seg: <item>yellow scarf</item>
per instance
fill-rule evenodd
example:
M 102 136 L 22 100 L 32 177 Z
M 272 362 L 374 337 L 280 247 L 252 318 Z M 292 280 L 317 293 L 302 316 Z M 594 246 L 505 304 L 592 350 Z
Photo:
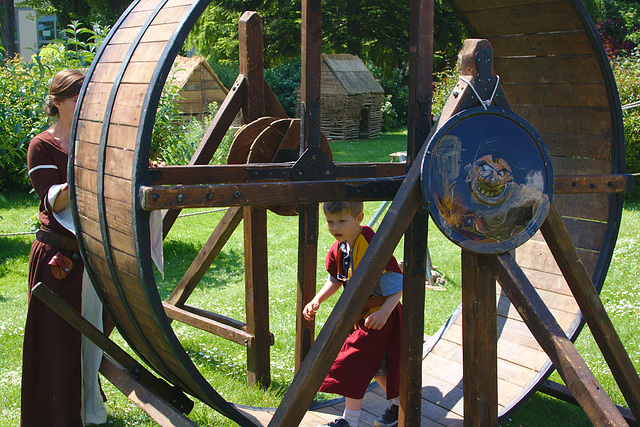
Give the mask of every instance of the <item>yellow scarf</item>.
M 368 247 L 369 243 L 365 237 L 360 233 L 354 243 L 352 250 L 352 261 L 347 273 L 347 278 L 350 279 L 355 269 L 359 263 Z M 375 306 L 370 308 L 362 313 L 361 313 L 360 317 L 365 319 L 371 314 L 377 311 L 381 308 L 382 304 Z M 376 297 L 370 296 L 370 299 Z M 382 273 L 386 272 L 386 268 Z

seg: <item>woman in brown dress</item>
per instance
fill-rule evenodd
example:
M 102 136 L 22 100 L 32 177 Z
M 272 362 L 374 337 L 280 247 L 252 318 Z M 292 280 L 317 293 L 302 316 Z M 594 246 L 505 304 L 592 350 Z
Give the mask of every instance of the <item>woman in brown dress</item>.
M 67 181 L 67 168 L 70 133 L 75 106 L 84 78 L 83 73 L 78 70 L 64 70 L 54 75 L 44 109 L 48 116 L 58 116 L 56 123 L 50 128 L 34 137 L 28 147 L 27 160 L 30 180 L 40 200 L 40 216 L 41 228 L 37 233 L 31 249 L 29 268 L 29 288 L 27 317 L 24 334 L 21 405 L 21 426 L 58 426 L 71 427 L 84 425 L 83 388 L 83 365 L 81 353 L 82 341 L 80 333 L 37 298 L 32 297 L 31 290 L 40 281 L 79 312 L 83 312 L 83 264 L 79 254 L 69 204 L 69 195 Z M 103 405 L 97 417 L 91 415 L 87 422 L 98 423 L 107 421 Z M 97 373 L 93 373 L 93 380 L 97 384 Z

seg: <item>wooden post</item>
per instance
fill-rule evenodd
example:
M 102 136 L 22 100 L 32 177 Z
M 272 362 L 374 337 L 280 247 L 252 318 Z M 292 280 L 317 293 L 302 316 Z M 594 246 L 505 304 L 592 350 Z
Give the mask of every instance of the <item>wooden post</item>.
M 485 256 L 462 249 L 462 314 L 464 422 L 464 426 L 498 426 L 497 352 L 496 283 Z
M 420 426 L 421 411 L 422 367 L 422 348 L 424 333 L 424 311 L 427 249 L 427 212 L 418 211 L 405 234 L 405 248 L 404 253 L 405 269 L 403 289 L 402 348 L 402 363 L 400 387 L 400 405 L 399 422 L 401 426 Z M 425 142 L 431 128 L 432 73 L 433 55 L 433 19 L 434 7 L 433 0 L 411 0 L 409 97 L 407 157 L 407 169 L 415 162 L 421 162 L 417 155 Z
M 541 228 L 542 233 L 577 302 L 584 317 L 626 401 L 636 420 L 640 420 L 640 378 L 609 317 L 588 273 L 579 258 L 569 234 L 555 205 L 552 203 L 550 211 Z
M 516 309 L 531 332 L 550 359 L 567 386 L 594 425 L 626 426 L 627 424 L 574 346 L 557 322 L 524 273 L 517 264 L 510 253 L 488 256 L 492 272 L 498 280 L 509 299 Z
M 267 214 L 264 208 L 243 207 L 244 225 L 246 301 L 246 318 L 247 332 L 255 336 L 255 346 L 247 349 L 247 380 L 249 384 L 257 384 L 265 388 L 270 385 L 270 349 L 268 291 L 267 234 Z M 256 12 L 245 12 L 239 22 L 239 59 L 240 73 L 245 77 L 247 84 L 247 99 L 242 109 L 244 122 L 248 123 L 264 116 L 265 106 L 262 23 Z
M 309 147 L 318 147 L 320 139 L 320 81 L 321 37 L 321 0 L 304 0 L 302 4 L 302 43 L 301 53 L 302 59 L 301 82 L 301 134 L 300 155 Z M 315 329 L 315 322 L 305 320 L 302 315 L 302 309 L 315 296 L 316 288 L 317 248 L 317 239 L 319 228 L 318 204 L 299 205 L 299 214 L 298 287 L 297 291 L 296 320 L 295 369 L 297 371 L 310 349 L 314 341 Z

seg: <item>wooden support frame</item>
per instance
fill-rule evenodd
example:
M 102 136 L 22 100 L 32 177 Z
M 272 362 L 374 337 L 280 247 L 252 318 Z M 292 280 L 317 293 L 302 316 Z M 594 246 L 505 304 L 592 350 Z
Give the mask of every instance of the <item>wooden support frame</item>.
M 493 426 L 498 424 L 497 316 L 496 309 L 496 283 L 490 269 L 487 256 L 462 249 L 462 324 L 463 346 L 463 393 L 465 397 L 464 402 L 464 426 Z
M 320 139 L 320 83 L 322 6 L 319 0 L 306 0 L 301 3 L 302 22 L 301 27 L 301 138 L 300 155 L 310 147 L 319 147 Z M 315 336 L 315 320 L 305 320 L 302 314 L 302 309 L 316 294 L 317 247 L 319 226 L 319 203 L 325 199 L 312 203 L 304 203 L 299 206 L 299 232 L 296 319 L 295 366 L 296 372 L 300 367 L 302 362 L 309 352 Z
M 640 378 L 623 345 L 586 270 L 579 258 L 557 208 L 552 204 L 546 220 L 541 228 L 543 235 L 571 290 L 596 341 L 629 407 L 636 419 L 640 419 Z
M 187 398 L 181 390 L 156 377 L 88 321 L 80 314 L 43 284 L 39 283 L 33 288 L 32 293 L 63 318 L 72 326 L 89 339 L 105 353 L 114 359 L 104 361 L 100 369 L 109 369 L 111 373 L 116 368 L 132 378 L 126 378 L 121 375 L 109 375 L 109 380 L 114 379 L 116 387 L 121 380 L 129 384 L 124 386 L 133 389 L 143 389 L 149 398 L 169 412 L 174 414 L 171 418 L 179 418 L 175 414 L 189 413 L 193 407 L 193 401 Z M 135 386 L 129 382 L 135 377 Z
M 535 290 L 510 253 L 506 253 L 490 257 L 490 261 L 492 272 L 540 345 L 552 361 L 555 367 L 591 421 L 595 425 L 614 425 L 623 426 L 627 425 L 625 421 L 584 361 Z
M 411 216 L 412 220 L 405 234 L 405 246 L 404 251 L 405 267 L 403 287 L 402 346 L 401 352 L 403 369 L 401 369 L 399 422 L 401 426 L 417 426 L 421 425 L 422 371 L 422 349 L 424 330 L 425 287 L 427 264 L 427 246 L 428 216 L 426 210 L 422 209 L 404 215 Z M 433 34 L 434 4 L 433 0 L 411 0 L 411 7 L 409 60 L 410 64 L 409 85 L 409 102 L 407 140 L 407 168 L 416 169 L 422 158 L 421 154 L 431 129 L 431 114 L 433 70 Z

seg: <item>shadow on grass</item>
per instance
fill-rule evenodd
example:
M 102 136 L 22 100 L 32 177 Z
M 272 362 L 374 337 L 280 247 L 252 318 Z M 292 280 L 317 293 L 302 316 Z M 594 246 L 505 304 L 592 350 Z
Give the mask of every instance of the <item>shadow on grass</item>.
M 164 247 L 164 269 L 165 275 L 163 280 L 157 275 L 159 295 L 164 300 L 171 294 L 193 262 L 201 249 L 201 247 L 193 243 L 176 240 L 170 240 L 165 242 Z M 228 278 L 243 277 L 244 269 L 244 255 L 233 250 L 223 251 L 217 257 L 209 268 L 207 272 L 197 286 L 199 289 L 224 289 L 228 284 Z
M 510 415 L 499 424 L 502 426 L 509 426 L 544 427 L 552 425 L 557 426 L 572 427 L 593 426 L 584 412 L 581 407 L 570 404 L 541 393 L 536 393 L 519 409 Z
M 25 270 L 27 267 L 32 241 L 32 236 L 17 236 L 15 237 L 0 237 L 0 278 L 5 276 L 10 271 L 16 268 L 20 268 L 19 263 L 25 264 Z

